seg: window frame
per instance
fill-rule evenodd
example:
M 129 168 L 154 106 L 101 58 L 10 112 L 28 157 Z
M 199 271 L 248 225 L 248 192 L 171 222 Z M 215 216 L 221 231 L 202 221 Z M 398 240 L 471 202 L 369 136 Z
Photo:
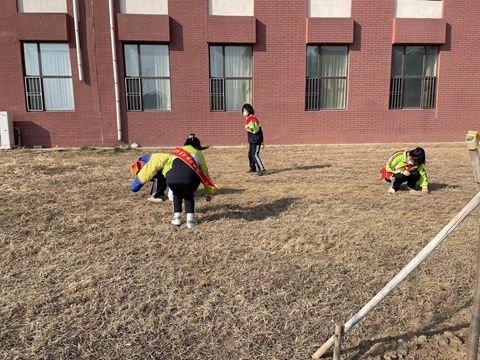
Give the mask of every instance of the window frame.
M 170 52 L 170 48 L 169 44 L 159 43 L 137 43 L 125 42 L 122 48 L 123 52 L 124 70 L 124 74 L 125 82 L 124 80 L 125 92 L 125 108 L 127 112 L 172 112 L 172 104 L 171 75 Z M 142 61 L 140 47 L 142 46 L 167 46 L 168 52 L 168 71 L 169 75 L 168 77 L 162 76 L 142 76 Z M 169 109 L 144 109 L 143 79 L 148 80 L 169 80 L 170 104 Z M 136 48 L 137 59 L 138 69 L 138 76 L 127 76 L 127 63 L 125 54 L 125 50 L 126 46 L 135 46 Z M 140 99 L 140 110 L 135 110 L 129 109 L 129 103 L 128 80 L 137 80 L 140 85 L 139 89 Z
M 210 108 L 210 112 L 234 112 L 242 110 L 240 109 L 227 109 L 227 105 L 226 80 L 247 80 L 250 82 L 251 96 L 250 103 L 254 104 L 253 103 L 254 94 L 253 93 L 253 64 L 253 46 L 250 44 L 209 44 L 208 48 L 209 60 L 209 92 Z M 251 77 L 227 77 L 225 74 L 226 64 L 225 47 L 249 47 L 251 50 Z M 222 61 L 223 77 L 212 77 L 211 64 L 212 59 L 210 49 L 213 47 L 222 47 Z M 221 96 L 221 102 L 222 109 L 213 109 L 214 105 L 213 101 L 212 84 L 217 83 L 221 84 L 221 86 L 223 93 L 216 96 Z
M 75 112 L 75 100 L 73 83 L 72 65 L 70 61 L 70 76 L 66 75 L 44 75 L 43 72 L 40 44 L 62 44 L 67 45 L 69 52 L 69 59 L 71 55 L 69 45 L 67 42 L 52 42 L 44 41 L 40 42 L 32 41 L 21 42 L 21 52 L 23 71 L 25 94 L 25 103 L 27 112 Z M 73 109 L 45 109 L 45 100 L 43 79 L 71 79 L 72 83 L 72 97 Z M 27 75 L 27 68 L 24 44 L 35 44 L 39 71 L 39 75 Z M 27 79 L 39 79 L 39 94 L 41 98 L 41 109 L 29 109 L 29 96 L 32 92 L 28 92 Z
M 389 110 L 427 110 L 436 109 L 438 88 L 438 68 L 440 52 L 440 47 L 436 45 L 395 44 L 392 46 L 391 59 L 391 72 L 390 79 L 389 102 Z M 422 62 L 422 75 L 405 75 L 406 51 L 407 47 L 423 47 L 424 50 Z M 406 96 L 405 95 L 405 79 L 420 79 L 421 83 L 419 107 L 407 107 L 404 105 Z M 435 48 L 435 76 L 426 76 L 427 48 Z M 395 48 L 402 48 L 401 76 L 394 76 L 393 65 Z
M 304 111 L 310 112 L 315 111 L 346 111 L 348 102 L 348 85 L 349 63 L 350 46 L 347 44 L 306 44 L 305 63 L 305 80 L 306 78 L 305 87 L 305 102 Z M 346 48 L 346 58 L 345 65 L 346 63 L 345 76 L 321 76 L 322 58 L 322 47 L 327 47 L 342 47 Z M 321 107 L 321 84 L 322 80 L 327 80 L 330 79 L 345 80 L 344 93 L 344 106 L 341 108 L 337 108 Z M 308 47 L 315 47 L 319 49 L 318 56 L 318 77 L 307 77 L 308 65 Z M 310 95 L 312 92 L 312 85 L 316 91 L 316 95 Z M 313 85 L 309 84 L 309 80 L 313 82 Z M 313 106 L 309 106 L 309 104 L 314 104 Z

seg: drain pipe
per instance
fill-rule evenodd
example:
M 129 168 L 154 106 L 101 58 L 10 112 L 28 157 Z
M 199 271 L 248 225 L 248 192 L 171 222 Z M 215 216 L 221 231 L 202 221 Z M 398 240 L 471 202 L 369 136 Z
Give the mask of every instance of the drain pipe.
M 80 42 L 79 20 L 78 19 L 78 0 L 73 0 L 74 25 L 75 33 L 76 52 L 77 58 L 78 73 L 79 81 L 83 82 L 84 80 L 84 75 L 82 58 L 82 54 Z
M 118 74 L 118 63 L 117 59 L 116 38 L 115 33 L 114 10 L 114 0 L 109 0 L 109 14 L 110 26 L 111 48 L 112 53 L 113 73 L 114 79 L 115 101 L 116 114 L 117 134 L 117 140 L 121 141 L 122 139 L 121 117 L 120 98 L 120 94 Z

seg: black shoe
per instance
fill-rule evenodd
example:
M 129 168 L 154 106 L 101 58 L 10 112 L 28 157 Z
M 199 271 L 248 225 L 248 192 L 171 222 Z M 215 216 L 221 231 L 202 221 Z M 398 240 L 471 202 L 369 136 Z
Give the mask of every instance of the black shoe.
M 255 173 L 256 171 L 257 170 L 250 169 L 246 172 L 249 173 Z
M 258 172 L 258 176 L 262 176 L 266 174 L 268 172 L 266 170 L 262 170 Z

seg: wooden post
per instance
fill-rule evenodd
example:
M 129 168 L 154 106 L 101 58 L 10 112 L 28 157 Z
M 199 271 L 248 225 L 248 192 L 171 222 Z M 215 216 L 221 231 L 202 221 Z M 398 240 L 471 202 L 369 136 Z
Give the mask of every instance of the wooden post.
M 335 327 L 335 339 L 333 356 L 333 360 L 340 360 L 341 350 L 341 346 L 343 338 L 344 327 L 343 324 L 336 324 Z
M 476 286 L 474 292 L 473 308 L 472 313 L 472 317 L 470 327 L 470 331 L 468 343 L 468 353 L 467 360 L 477 360 L 478 354 L 478 349 L 480 329 L 480 222 L 478 223 L 479 227 L 477 264 L 477 279 Z
M 478 192 L 470 201 L 433 239 L 387 284 L 361 309 L 349 320 L 344 325 L 344 329 L 345 333 L 355 326 L 359 322 L 381 301 L 407 277 L 412 272 L 421 264 L 450 233 L 480 204 L 480 192 Z M 335 336 L 333 335 L 311 356 L 314 360 L 318 359 L 334 344 Z
M 469 151 L 471 161 L 474 174 L 475 182 L 477 187 L 477 191 L 480 191 L 480 154 L 479 150 L 480 134 L 475 131 L 469 131 L 467 134 L 465 139 L 467 144 L 467 147 Z
M 467 360 L 477 360 L 478 356 L 478 349 L 480 330 L 480 229 L 479 231 L 478 253 L 477 258 L 477 279 L 474 292 L 472 315 L 470 326 L 470 332 L 468 342 L 468 347 Z M 477 188 L 480 192 L 480 160 L 479 143 L 480 137 L 477 131 L 469 131 L 466 136 L 466 141 L 469 152 Z

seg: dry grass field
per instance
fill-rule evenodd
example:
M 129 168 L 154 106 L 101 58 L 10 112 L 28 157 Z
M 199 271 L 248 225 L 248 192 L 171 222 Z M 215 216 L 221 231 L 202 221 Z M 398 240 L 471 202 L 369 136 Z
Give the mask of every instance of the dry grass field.
M 171 203 L 154 204 L 146 201 L 149 185 L 138 194 L 129 193 L 129 165 L 144 151 L 96 150 L 41 152 L 21 150 L 0 152 L 0 359 L 307 359 L 333 332 L 332 320 L 347 319 L 375 294 L 476 194 L 468 154 L 463 144 L 425 144 L 431 191 L 431 195 L 387 194 L 387 186 L 378 180 L 378 169 L 393 151 L 406 146 L 398 145 L 267 147 L 261 152 L 269 174 L 261 178 L 247 173 L 246 149 L 210 149 L 204 152 L 213 178 L 223 187 L 210 204 L 200 196 L 196 199 L 200 225 L 193 230 L 171 228 Z M 463 359 L 471 307 L 477 247 L 479 211 L 475 211 L 410 278 L 409 278 L 347 335 L 344 359 Z

